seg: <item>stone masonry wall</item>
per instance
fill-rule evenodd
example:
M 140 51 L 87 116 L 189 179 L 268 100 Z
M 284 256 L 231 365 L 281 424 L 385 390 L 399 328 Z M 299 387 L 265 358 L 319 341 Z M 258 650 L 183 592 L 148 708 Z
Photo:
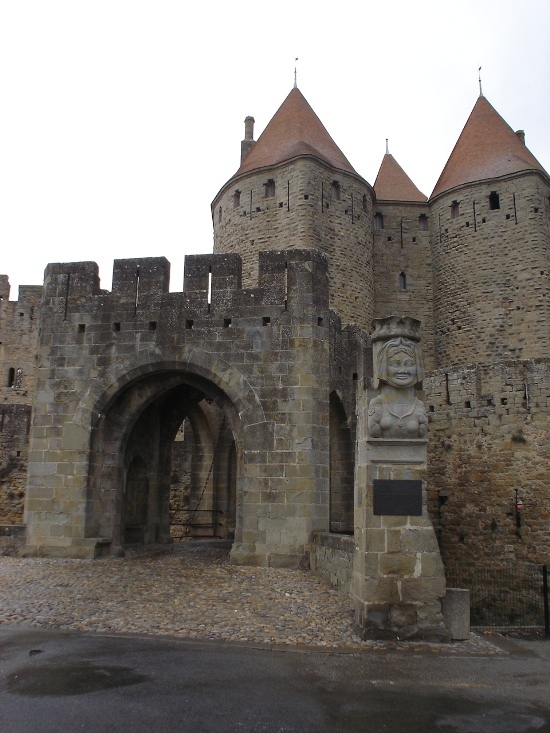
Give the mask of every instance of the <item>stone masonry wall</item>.
M 438 533 L 442 556 L 446 564 L 498 564 L 513 561 L 528 561 L 540 564 L 550 562 L 550 410 L 550 359 L 531 360 L 459 367 L 447 371 L 437 370 L 424 381 L 430 420 L 429 457 L 429 493 L 431 514 Z M 516 489 L 523 500 L 522 525 L 518 533 L 515 509 Z
M 550 356 L 550 303 L 547 296 L 550 280 L 549 252 L 550 230 L 550 187 L 546 178 L 535 172 L 461 187 L 441 196 L 432 203 L 432 226 L 433 252 L 436 366 L 442 368 L 449 364 L 464 364 L 511 359 L 529 359 Z M 491 208 L 491 193 L 498 195 L 499 208 Z
M 9 301 L 10 288 L 7 276 L 1 274 L 0 282 L 0 524 L 22 524 L 26 481 L 26 468 L 31 409 L 33 398 L 39 321 L 42 296 L 42 286 L 20 286 L 18 301 Z
M 330 305 L 340 315 L 344 323 L 356 323 L 367 330 L 373 317 L 374 292 L 372 252 L 372 188 L 362 178 L 332 168 L 313 158 L 299 158 L 280 166 L 255 171 L 233 180 L 219 192 L 212 205 L 214 236 L 214 252 L 239 253 L 243 260 L 243 285 L 250 288 L 258 284 L 257 258 L 260 251 L 278 248 L 283 241 L 286 248 L 313 248 L 329 256 Z M 268 180 L 274 182 L 274 196 L 266 196 Z M 338 198 L 333 198 L 333 185 L 336 181 L 337 194 Z
M 422 323 L 422 348 L 427 369 L 434 368 L 433 286 L 431 264 L 431 241 L 429 208 L 427 204 L 408 204 L 393 202 L 376 202 L 375 213 L 381 215 L 376 220 L 374 235 L 375 318 L 381 318 L 391 315 L 405 314 L 418 318 Z

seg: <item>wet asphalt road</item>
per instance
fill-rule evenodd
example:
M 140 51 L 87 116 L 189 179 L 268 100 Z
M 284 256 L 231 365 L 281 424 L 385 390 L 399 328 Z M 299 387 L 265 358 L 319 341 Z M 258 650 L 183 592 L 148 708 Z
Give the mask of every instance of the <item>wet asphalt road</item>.
M 498 642 L 503 648 L 499 654 L 457 656 L 432 652 L 375 650 L 364 653 L 339 653 L 206 642 L 161 638 L 93 635 L 4 624 L 0 625 L 0 732 L 5 733 L 51 733 L 83 731 L 97 733 L 148 733 L 159 731 L 304 733 L 365 733 L 376 732 L 507 733 L 550 732 L 550 642 Z

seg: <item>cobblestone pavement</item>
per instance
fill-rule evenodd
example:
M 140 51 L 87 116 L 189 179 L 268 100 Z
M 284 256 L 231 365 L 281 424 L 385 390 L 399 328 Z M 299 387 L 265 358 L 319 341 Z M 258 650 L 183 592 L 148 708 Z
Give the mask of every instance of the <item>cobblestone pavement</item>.
M 352 651 L 399 648 L 419 649 L 441 653 L 498 654 L 503 652 L 484 637 L 471 634 L 469 640 L 448 645 L 439 644 L 362 641 L 352 630 L 353 613 L 350 600 L 312 574 L 305 571 L 237 566 L 228 563 L 228 549 L 192 542 L 136 553 L 127 553 L 126 558 L 87 560 L 0 557 L 0 622 L 29 623 L 36 626 L 72 629 L 90 632 L 165 635 L 197 639 L 209 639 L 277 645 L 302 645 Z

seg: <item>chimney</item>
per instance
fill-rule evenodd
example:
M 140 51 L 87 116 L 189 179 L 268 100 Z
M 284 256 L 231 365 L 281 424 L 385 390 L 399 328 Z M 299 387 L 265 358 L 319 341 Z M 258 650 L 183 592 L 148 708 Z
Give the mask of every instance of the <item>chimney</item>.
M 252 148 L 254 146 L 255 142 L 253 138 L 254 134 L 254 125 L 255 121 L 253 117 L 247 116 L 245 119 L 245 137 L 241 144 L 241 166 L 242 164 Z
M 523 130 L 517 130 L 516 133 L 515 133 L 522 143 L 525 145 L 525 131 Z

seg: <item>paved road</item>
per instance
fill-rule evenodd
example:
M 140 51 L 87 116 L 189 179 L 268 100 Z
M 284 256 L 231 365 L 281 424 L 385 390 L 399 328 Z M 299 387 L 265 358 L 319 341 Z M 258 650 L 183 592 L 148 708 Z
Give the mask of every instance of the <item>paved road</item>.
M 51 733 L 83 731 L 93 733 L 149 733 L 159 731 L 206 733 L 329 733 L 379 732 L 506 733 L 550 732 L 550 642 L 499 642 L 500 654 L 456 655 L 424 651 L 405 645 L 398 652 L 388 647 L 364 652 L 326 652 L 285 647 L 272 647 L 163 638 L 95 635 L 52 629 L 39 629 L 17 624 L 0 624 L 0 732 L 5 733 Z

